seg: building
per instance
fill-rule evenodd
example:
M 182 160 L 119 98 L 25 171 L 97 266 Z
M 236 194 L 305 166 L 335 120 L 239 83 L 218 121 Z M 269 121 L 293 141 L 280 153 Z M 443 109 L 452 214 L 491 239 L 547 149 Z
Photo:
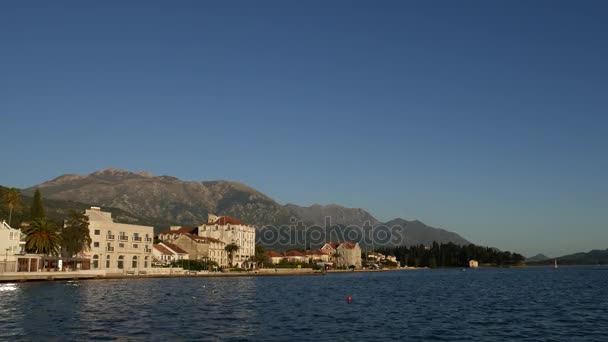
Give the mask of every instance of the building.
M 295 250 L 291 250 L 286 252 L 285 252 L 284 256 L 289 262 L 294 263 L 305 263 L 307 262 L 307 258 L 305 254 L 301 252 Z
M 179 247 L 174 244 L 166 242 L 167 243 L 154 244 L 153 247 L 152 253 L 155 261 L 161 264 L 167 265 L 180 260 L 185 260 L 189 259 L 189 254 L 185 251 Z
M 478 268 L 479 264 L 477 260 L 470 260 L 469 263 L 469 268 Z
M 252 260 L 255 255 L 255 227 L 230 217 L 224 216 L 218 216 L 209 214 L 207 223 L 198 227 L 198 235 L 201 237 L 215 239 L 223 242 L 227 245 L 233 243 L 237 245 L 238 249 L 234 254 L 233 263 L 235 267 L 240 267 L 244 261 Z
M 325 253 L 320 250 L 306 250 L 303 254 L 305 255 L 308 263 L 321 262 L 329 262 L 330 257 L 329 256 L 329 255 Z
M 335 261 L 337 267 L 347 267 L 354 266 L 357 268 L 362 268 L 361 249 L 358 243 L 348 242 L 330 242 L 321 247 L 321 251 L 326 254 Z
M 83 257 L 91 259 L 91 269 L 101 269 L 119 273 L 143 273 L 152 266 L 153 227 L 129 224 L 117 223 L 113 221 L 111 213 L 101 211 L 100 207 L 92 207 L 84 212 L 89 219 L 89 229 L 92 242 L 90 251 L 83 253 Z
M 183 234 L 189 234 L 198 235 L 198 227 L 189 227 L 175 226 L 171 226 L 170 229 L 163 231 L 158 234 L 158 240 L 170 242 L 173 241 Z
M 349 267 L 353 266 L 356 268 L 362 268 L 361 249 L 358 243 L 346 242 L 342 242 L 336 249 L 338 254 L 336 260 L 337 266 L 344 266 Z
M 24 253 L 25 245 L 25 241 L 24 236 L 19 229 L 12 228 L 4 221 L 0 221 L 0 272 L 14 272 L 17 270 L 16 255 Z
M 224 242 L 214 238 L 202 237 L 190 234 L 180 234 L 178 238 L 173 241 L 172 244 L 187 252 L 190 260 L 196 260 L 207 259 L 215 262 L 220 266 L 228 266 L 228 257 L 225 248 L 226 244 Z
M 285 260 L 285 256 L 279 253 L 272 251 L 267 251 L 265 253 L 268 259 L 268 262 L 272 264 L 279 264 L 284 258 Z

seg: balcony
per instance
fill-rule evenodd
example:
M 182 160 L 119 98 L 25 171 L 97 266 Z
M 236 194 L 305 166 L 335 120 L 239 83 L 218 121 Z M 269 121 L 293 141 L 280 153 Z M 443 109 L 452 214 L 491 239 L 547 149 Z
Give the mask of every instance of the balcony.
M 121 241 L 128 241 L 128 236 L 120 236 L 117 238 Z
M 115 235 L 108 235 L 110 234 L 106 235 L 106 240 L 115 240 Z
M 140 242 L 142 241 L 142 237 L 140 237 L 134 236 L 133 239 L 133 241 Z
M 144 248 L 144 253 L 150 253 L 153 251 L 151 249 L 147 248 L 145 250 Z
M 145 241 L 146 242 L 150 243 L 154 240 L 152 238 L 146 238 L 144 239 Z
M 105 250 L 109 252 L 113 252 L 114 251 L 114 247 L 106 247 Z

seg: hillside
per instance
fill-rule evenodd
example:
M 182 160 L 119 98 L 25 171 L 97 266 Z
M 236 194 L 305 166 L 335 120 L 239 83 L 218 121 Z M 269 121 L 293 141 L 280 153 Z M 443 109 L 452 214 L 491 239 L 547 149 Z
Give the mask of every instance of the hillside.
M 228 181 L 183 181 L 171 176 L 155 176 L 146 172 L 132 172 L 116 169 L 106 169 L 86 175 L 68 174 L 23 190 L 24 195 L 31 196 L 37 187 L 52 211 L 60 214 L 70 207 L 82 208 L 91 205 L 114 209 L 122 220 L 151 224 L 160 229 L 172 224 L 195 225 L 205 222 L 209 213 L 232 216 L 261 228 L 268 226 L 278 227 L 292 225 L 294 218 L 308 226 L 315 225 L 325 227 L 326 218 L 330 218 L 334 229 L 341 230 L 350 225 L 362 226 L 367 222 L 375 226 L 382 224 L 366 210 L 358 208 L 348 208 L 334 204 L 325 206 L 319 205 L 304 207 L 291 204 L 281 205 L 268 196 L 244 184 Z M 434 241 L 461 244 L 470 243 L 457 234 L 446 230 L 427 226 L 421 222 L 396 219 L 386 223 L 390 226 L 397 226 L 406 237 L 406 244 L 429 244 Z

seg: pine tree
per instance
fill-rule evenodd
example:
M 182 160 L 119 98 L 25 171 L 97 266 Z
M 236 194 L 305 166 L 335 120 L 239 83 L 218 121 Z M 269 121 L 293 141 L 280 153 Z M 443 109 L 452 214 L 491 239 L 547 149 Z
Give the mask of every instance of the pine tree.
M 42 219 L 46 218 L 46 216 L 44 208 L 42 202 L 40 191 L 37 189 L 34 195 L 34 196 L 31 208 L 31 220 Z

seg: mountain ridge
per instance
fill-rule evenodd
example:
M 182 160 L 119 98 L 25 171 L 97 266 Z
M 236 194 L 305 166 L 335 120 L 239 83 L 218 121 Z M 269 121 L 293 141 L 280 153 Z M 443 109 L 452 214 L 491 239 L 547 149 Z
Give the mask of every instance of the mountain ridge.
M 26 195 L 32 195 L 35 189 L 40 189 L 44 198 L 82 203 L 104 207 L 114 208 L 149 222 L 155 220 L 164 223 L 194 225 L 205 222 L 209 213 L 236 217 L 257 227 L 294 225 L 293 217 L 307 225 L 324 226 L 326 218 L 330 217 L 332 226 L 362 226 L 367 222 L 375 226 L 383 224 L 366 210 L 361 208 L 349 208 L 335 204 L 322 205 L 316 204 L 306 207 L 290 203 L 282 205 L 267 195 L 244 183 L 223 180 L 203 181 L 184 181 L 172 176 L 156 176 L 146 171 L 132 172 L 122 169 L 108 168 L 85 175 L 65 174 L 22 191 Z M 466 244 L 471 243 L 454 232 L 428 226 L 418 220 L 410 221 L 398 218 L 384 223 L 401 227 L 411 244 L 429 244 L 433 241 Z

